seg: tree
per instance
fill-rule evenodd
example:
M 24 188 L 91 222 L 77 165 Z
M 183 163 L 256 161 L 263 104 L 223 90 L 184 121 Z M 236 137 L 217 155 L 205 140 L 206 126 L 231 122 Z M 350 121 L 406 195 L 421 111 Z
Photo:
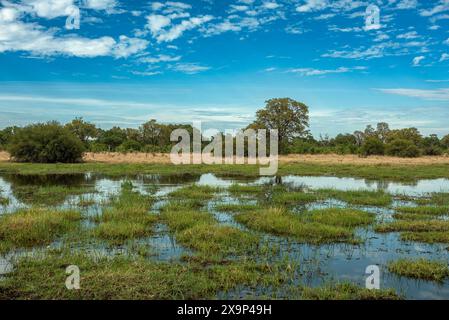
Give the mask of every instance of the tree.
M 442 138 L 441 143 L 442 147 L 446 149 L 447 151 L 449 148 L 449 134 L 447 135 L 446 136 Z
M 257 129 L 277 129 L 279 136 L 279 152 L 284 154 L 287 150 L 288 144 L 294 138 L 307 136 L 309 124 L 309 108 L 304 104 L 289 98 L 278 98 L 268 100 L 264 109 L 259 110 L 256 114 L 256 121 L 248 127 L 250 128 Z
M 431 135 L 422 139 L 421 144 L 424 156 L 425 155 L 434 156 L 441 155 L 443 152 L 443 147 L 440 140 L 436 134 L 431 134 Z
M 386 147 L 386 153 L 391 156 L 404 157 L 411 157 L 409 158 L 421 156 L 420 155 L 420 151 L 419 149 L 412 141 L 404 139 L 395 139 L 387 144 Z
M 364 132 L 360 131 L 356 131 L 353 133 L 353 137 L 354 135 L 356 142 L 356 144 L 359 148 L 363 144 L 365 140 L 365 136 Z
M 388 124 L 389 123 L 381 122 L 377 124 L 376 134 L 380 140 L 384 143 L 386 143 L 388 135 L 390 132 L 391 131 Z
M 86 122 L 80 117 L 81 118 L 76 118 L 69 123 L 66 124 L 65 127 L 78 137 L 83 143 L 87 146 L 89 139 L 96 138 L 98 134 L 98 130 L 94 124 Z
M 416 146 L 420 145 L 420 144 L 422 140 L 422 136 L 417 128 L 404 128 L 406 129 L 392 130 L 388 133 L 386 141 L 387 143 L 397 139 L 409 140 L 413 142 Z
M 161 130 L 161 125 L 159 125 L 155 119 L 151 119 L 151 120 L 141 125 L 139 129 L 143 140 L 144 144 L 155 145 L 157 145 L 159 134 L 160 136 Z
M 51 163 L 61 162 L 64 163 L 70 163 L 77 162 L 81 160 L 84 149 L 83 145 L 79 138 L 67 129 L 56 122 L 50 122 L 30 125 L 18 130 L 9 143 L 7 149 L 15 161 L 24 162 Z
M 383 155 L 385 152 L 385 147 L 381 140 L 377 137 L 373 136 L 367 138 L 361 148 L 361 151 L 362 155 L 366 156 L 373 155 Z
M 108 147 L 109 151 L 113 151 L 126 140 L 126 131 L 122 129 L 119 127 L 114 127 L 109 130 L 101 132 L 101 133 L 98 138 L 98 143 L 106 145 Z

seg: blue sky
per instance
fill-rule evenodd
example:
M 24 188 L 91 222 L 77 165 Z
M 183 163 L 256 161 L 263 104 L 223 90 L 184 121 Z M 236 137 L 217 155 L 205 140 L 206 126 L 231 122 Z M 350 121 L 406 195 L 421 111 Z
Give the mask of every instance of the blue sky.
M 425 134 L 436 133 L 442 136 L 449 133 L 449 0 L 406 0 L 360 1 L 338 0 L 203 0 L 167 1 L 81 0 L 38 0 L 0 1 L 0 127 L 54 119 L 65 122 L 80 115 L 106 129 L 114 125 L 134 127 L 151 118 L 164 122 L 184 123 L 196 120 L 204 121 L 205 126 L 223 130 L 243 127 L 254 119 L 255 111 L 263 107 L 266 99 L 277 97 L 292 97 L 310 106 L 311 130 L 314 135 L 350 132 L 381 121 L 389 122 L 393 128 L 416 126 Z M 369 5 L 377 5 L 380 10 L 380 24 L 365 24 L 366 10 Z M 79 10 L 79 28 L 65 27 L 68 17 L 75 17 Z

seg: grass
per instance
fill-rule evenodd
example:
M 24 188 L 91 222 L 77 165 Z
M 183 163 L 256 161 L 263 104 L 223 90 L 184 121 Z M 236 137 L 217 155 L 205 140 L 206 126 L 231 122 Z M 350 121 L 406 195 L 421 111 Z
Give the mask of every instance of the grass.
M 244 196 L 251 195 L 258 195 L 262 193 L 263 191 L 263 186 L 259 185 L 249 185 L 233 184 L 227 189 L 230 194 L 234 196 L 239 196 L 246 195 Z
M 213 198 L 214 194 L 220 191 L 220 189 L 216 187 L 206 186 L 202 186 L 194 184 L 194 185 L 184 187 L 174 191 L 169 194 L 169 197 L 177 199 L 200 200 L 208 200 Z
M 14 186 L 13 191 L 17 198 L 26 203 L 29 203 L 35 205 L 43 205 L 52 206 L 57 205 L 63 202 L 68 196 L 75 195 L 79 195 L 96 192 L 94 186 L 71 186 L 51 185 L 43 186 L 25 185 L 23 186 Z
M 99 300 L 115 300 L 120 299 L 149 300 L 184 299 L 192 300 L 216 298 L 218 292 L 227 292 L 239 286 L 277 285 L 288 279 L 289 275 L 282 265 L 275 269 L 269 266 L 248 262 L 230 263 L 226 266 L 216 265 L 206 268 L 194 263 L 173 263 L 153 262 L 139 258 L 132 260 L 127 257 L 117 257 L 113 259 L 98 258 L 94 261 L 88 256 L 81 254 L 55 253 L 42 258 L 32 259 L 28 258 L 22 259 L 12 273 L 0 282 L 0 299 L 24 299 L 28 300 L 41 299 L 76 299 Z M 81 271 L 80 290 L 67 290 L 64 284 L 67 276 L 64 271 L 68 265 L 77 265 Z
M 405 241 L 411 241 L 427 243 L 432 244 L 438 243 L 442 243 L 446 244 L 449 243 L 449 232 L 445 231 L 447 232 L 405 232 L 401 233 L 401 239 Z
M 232 255 L 246 253 L 257 247 L 259 240 L 255 235 L 245 232 L 233 227 L 220 225 L 210 213 L 204 211 L 192 210 L 172 210 L 169 204 L 161 212 L 161 220 L 166 223 L 175 236 L 176 240 L 185 246 L 195 250 L 204 258 L 214 255 L 213 258 L 222 259 L 227 256 Z
M 253 211 L 259 208 L 259 206 L 254 204 L 218 204 L 215 206 L 215 210 L 223 212 L 228 212 L 235 213 L 249 211 Z
M 292 237 L 301 242 L 317 244 L 339 242 L 354 242 L 355 240 L 351 229 L 319 223 L 309 222 L 283 208 L 268 208 L 256 211 L 241 213 L 235 216 L 237 221 L 244 224 L 250 228 L 259 231 L 271 233 L 276 235 Z
M 347 204 L 358 205 L 385 206 L 392 204 L 392 196 L 389 194 L 382 191 L 354 190 L 356 191 L 344 191 L 332 189 L 320 189 L 315 192 L 322 197 L 328 198 L 332 198 L 340 200 L 349 203 Z
M 449 204 L 449 194 L 447 193 L 432 193 L 429 198 L 425 198 L 416 200 L 417 203 L 420 204 L 424 205 L 429 204 L 444 206 L 444 205 L 448 206 Z
M 301 294 L 301 299 L 312 300 L 398 300 L 402 298 L 392 289 L 371 290 L 354 285 L 350 283 L 338 283 L 336 284 L 332 284 L 316 288 L 303 288 Z
M 136 222 L 120 221 L 108 221 L 100 224 L 93 230 L 94 236 L 104 239 L 113 241 L 119 243 L 126 241 L 126 240 L 143 237 L 148 235 L 152 232 L 145 224 Z
M 324 209 L 309 211 L 306 216 L 307 221 L 323 224 L 342 227 L 354 227 L 365 226 L 373 223 L 375 219 L 375 215 L 361 210 L 350 209 L 332 208 Z
M 410 214 L 425 215 L 435 216 L 444 215 L 449 215 L 449 206 L 419 206 L 417 207 L 402 207 L 396 208 L 397 213 L 398 212 Z
M 433 220 L 422 221 L 418 220 L 414 221 L 407 221 L 396 221 L 389 223 L 376 225 L 374 230 L 379 233 L 398 232 L 449 232 L 449 221 Z
M 53 241 L 79 226 L 78 222 L 81 218 L 81 214 L 77 211 L 62 211 L 39 208 L 30 208 L 32 209 L 21 210 L 17 212 L 0 216 L 0 239 L 2 243 L 2 250 L 5 251 L 20 247 L 31 247 L 50 244 Z
M 150 207 L 153 201 L 151 197 L 145 196 L 131 190 L 133 186 L 125 183 L 122 187 L 121 193 L 117 198 L 112 200 L 111 207 L 104 209 L 101 215 L 94 217 L 95 221 L 99 222 L 99 225 L 92 230 L 93 236 L 114 242 L 120 243 L 127 240 L 146 236 L 152 234 L 151 226 L 157 221 L 157 217 L 149 212 Z
M 254 165 L 189 165 L 179 166 L 167 164 L 116 164 L 94 163 L 66 164 L 37 164 L 0 162 L 0 172 L 5 173 L 36 174 L 45 174 L 84 173 L 88 172 L 97 173 L 108 175 L 155 174 L 167 175 L 174 174 L 182 174 L 199 175 L 205 173 L 213 173 L 218 175 L 254 177 L 259 175 L 259 167 Z M 449 165 L 445 164 L 419 165 L 413 165 L 391 164 L 385 165 L 333 164 L 299 163 L 280 163 L 278 172 L 279 176 L 290 175 L 323 176 L 358 177 L 370 179 L 386 179 L 398 181 L 414 181 L 422 179 L 449 178 Z
M 278 192 L 274 194 L 272 198 L 272 202 L 277 205 L 288 205 L 303 204 L 313 202 L 318 200 L 319 198 L 318 196 L 312 193 L 308 193 L 296 191 L 292 191 L 294 192 Z
M 439 282 L 442 282 L 445 278 L 449 277 L 449 270 L 447 262 L 439 261 L 432 261 L 425 259 L 412 260 L 408 259 L 400 259 L 400 260 L 389 262 L 387 266 L 388 270 L 393 273 L 406 277 L 410 278 L 428 280 Z

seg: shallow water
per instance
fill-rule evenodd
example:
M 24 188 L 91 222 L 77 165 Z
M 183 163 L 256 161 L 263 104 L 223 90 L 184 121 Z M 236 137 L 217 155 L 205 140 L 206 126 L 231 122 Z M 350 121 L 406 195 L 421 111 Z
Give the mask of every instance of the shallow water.
M 364 287 L 366 277 L 365 270 L 368 265 L 378 265 L 381 269 L 381 288 L 394 288 L 409 299 L 449 299 L 449 281 L 438 283 L 410 279 L 390 274 L 385 267 L 388 261 L 404 258 L 412 258 L 416 257 L 447 261 L 449 257 L 448 245 L 432 245 L 401 241 L 397 233 L 377 234 L 370 227 L 357 230 L 358 235 L 367 240 L 361 245 L 336 244 L 319 246 L 303 244 L 299 244 L 292 240 L 261 233 L 264 241 L 281 249 L 272 259 L 282 259 L 286 256 L 300 265 L 301 275 L 295 280 L 297 284 L 316 286 L 332 280 L 349 280 Z M 176 176 L 140 175 L 129 177 L 117 177 L 113 178 L 94 174 L 77 175 L 39 176 L 0 175 L 0 196 L 9 199 L 9 205 L 0 206 L 0 215 L 34 205 L 24 198 L 16 191 L 18 186 L 60 185 L 67 186 L 92 186 L 96 191 L 79 196 L 70 196 L 56 206 L 60 208 L 68 208 L 77 207 L 81 198 L 92 200 L 92 204 L 86 206 L 81 209 L 87 216 L 101 213 L 102 207 L 111 197 L 119 193 L 123 182 L 127 180 L 131 181 L 136 191 L 153 196 L 158 199 L 150 210 L 156 214 L 165 203 L 164 197 L 172 191 L 185 185 L 194 184 L 226 187 L 235 183 L 248 184 L 259 184 L 274 183 L 274 178 L 229 178 L 206 174 L 199 176 Z M 402 183 L 387 181 L 377 181 L 352 178 L 287 176 L 277 181 L 290 186 L 312 189 L 331 188 L 341 190 L 381 190 L 397 195 L 421 197 L 433 192 L 449 192 L 449 179 L 421 180 L 411 183 Z M 160 261 L 178 261 L 183 256 L 192 253 L 177 243 L 163 224 L 157 224 L 154 229 L 154 236 L 135 241 L 149 248 L 150 258 Z M 232 215 L 214 210 L 215 203 L 238 203 L 239 200 L 230 196 L 225 192 L 220 197 L 209 202 L 208 207 L 220 223 L 248 230 L 235 221 Z M 0 277 L 13 269 L 14 258 L 41 250 L 36 248 L 26 252 L 10 253 L 0 257 Z M 95 255 L 115 255 L 126 251 L 126 247 L 113 248 L 96 244 L 88 248 L 79 248 Z M 312 203 L 294 208 L 299 212 L 309 209 L 333 207 L 345 207 L 346 203 L 335 200 L 327 200 Z M 375 213 L 377 221 L 389 221 L 394 212 L 393 208 L 367 207 L 359 207 L 364 210 Z M 218 297 L 233 297 L 245 295 L 245 287 L 238 290 Z M 412 204 L 401 200 L 395 200 L 392 207 Z M 84 227 L 89 228 L 95 226 L 86 221 Z

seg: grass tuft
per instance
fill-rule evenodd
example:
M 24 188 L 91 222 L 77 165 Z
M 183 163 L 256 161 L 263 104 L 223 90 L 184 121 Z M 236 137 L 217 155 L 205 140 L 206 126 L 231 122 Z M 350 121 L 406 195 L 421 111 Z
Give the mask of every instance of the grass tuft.
M 47 245 L 66 233 L 80 225 L 77 223 L 81 218 L 80 212 L 76 211 L 62 211 L 39 208 L 30 208 L 32 209 L 21 210 L 17 212 L 0 216 L 0 240 L 3 242 L 2 249 L 4 251 L 19 247 L 30 247 L 42 245 Z
M 389 262 L 387 266 L 388 270 L 393 273 L 406 277 L 410 278 L 428 280 L 442 282 L 445 278 L 449 277 L 449 270 L 447 262 L 439 261 L 432 261 L 425 259 L 412 260 L 408 259 L 400 259 L 400 260 Z

